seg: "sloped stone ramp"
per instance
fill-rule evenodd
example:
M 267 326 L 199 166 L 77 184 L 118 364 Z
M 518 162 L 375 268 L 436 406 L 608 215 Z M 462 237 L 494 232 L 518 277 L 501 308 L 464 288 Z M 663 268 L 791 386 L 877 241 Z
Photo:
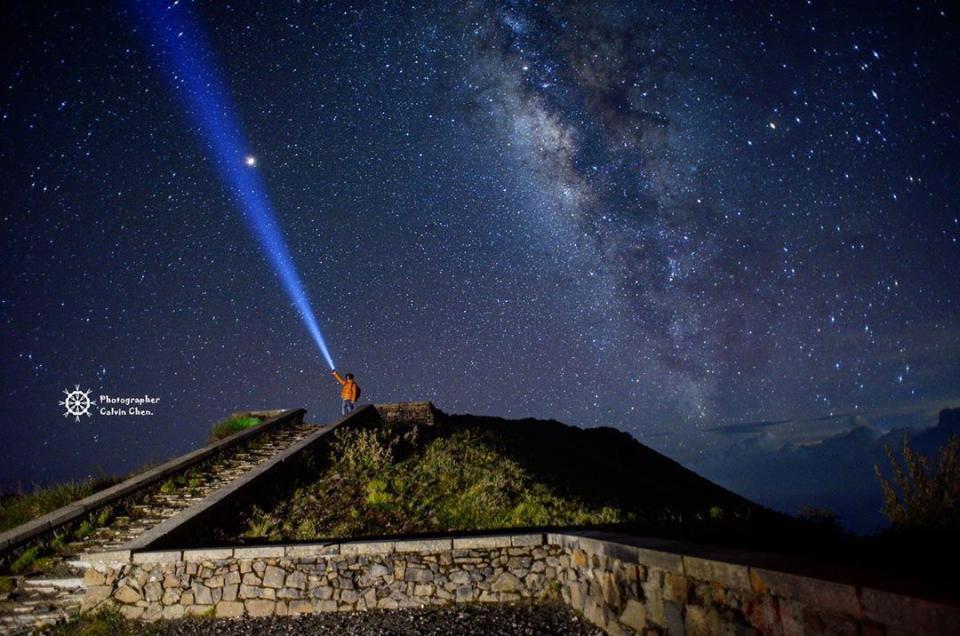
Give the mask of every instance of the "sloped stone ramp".
M 0 550 L 9 552 L 52 540 L 60 532 L 65 533 L 74 524 L 86 522 L 108 507 L 118 513 L 102 515 L 103 523 L 95 527 L 81 539 L 65 543 L 51 561 L 48 574 L 17 578 L 16 590 L 0 603 L 0 634 L 29 633 L 76 615 L 80 610 L 86 587 L 84 576 L 89 566 L 87 555 L 122 549 L 135 543 L 158 526 L 185 513 L 306 438 L 325 434 L 340 422 L 329 425 L 303 423 L 304 409 L 278 412 L 259 426 L 175 459 L 83 500 L 0 535 Z

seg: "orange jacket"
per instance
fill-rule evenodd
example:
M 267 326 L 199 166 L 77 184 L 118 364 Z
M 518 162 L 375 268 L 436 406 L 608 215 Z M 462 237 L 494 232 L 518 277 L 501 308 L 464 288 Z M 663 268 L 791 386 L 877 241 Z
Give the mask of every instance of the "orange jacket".
M 334 370 L 333 374 L 335 378 L 342 386 L 340 397 L 343 400 L 357 401 L 358 384 L 352 379 L 346 379 L 341 376 Z

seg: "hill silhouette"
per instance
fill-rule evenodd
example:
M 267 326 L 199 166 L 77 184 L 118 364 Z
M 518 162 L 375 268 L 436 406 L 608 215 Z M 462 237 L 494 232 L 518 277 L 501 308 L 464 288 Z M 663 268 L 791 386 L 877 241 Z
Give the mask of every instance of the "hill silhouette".
M 552 421 L 529 419 L 518 420 L 438 413 L 436 426 L 398 423 L 339 429 L 291 483 L 277 487 L 270 496 L 242 514 L 238 523 L 228 523 L 219 533 L 221 540 L 272 541 L 311 540 L 323 538 L 366 537 L 509 528 L 588 527 L 711 541 L 715 543 L 742 543 L 754 548 L 796 542 L 797 538 L 838 534 L 837 530 L 775 513 L 713 483 L 635 440 L 629 434 L 610 428 L 583 429 Z

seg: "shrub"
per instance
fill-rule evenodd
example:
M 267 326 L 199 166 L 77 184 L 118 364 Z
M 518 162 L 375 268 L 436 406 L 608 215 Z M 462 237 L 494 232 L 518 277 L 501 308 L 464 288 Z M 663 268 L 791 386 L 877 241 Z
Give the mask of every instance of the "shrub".
M 302 540 L 307 540 L 315 538 L 317 535 L 317 530 L 315 522 L 311 519 L 304 519 L 299 525 L 295 534 L 296 538 Z
M 83 481 L 73 481 L 44 488 L 38 488 L 30 492 L 8 493 L 0 496 L 0 532 L 15 527 L 56 509 L 65 506 L 119 482 L 122 478 L 102 477 Z
M 218 423 L 213 427 L 210 437 L 211 442 L 220 440 L 241 431 L 251 428 L 260 424 L 261 420 L 255 417 L 249 416 L 240 416 L 231 418 Z
M 940 450 L 932 464 L 921 454 L 917 453 L 910 447 L 908 434 L 904 434 L 902 452 L 903 464 L 888 445 L 886 451 L 893 475 L 893 485 L 886 480 L 878 465 L 874 467 L 883 493 L 883 511 L 895 528 L 902 530 L 925 530 L 954 531 L 960 529 L 960 438 L 952 436 Z
M 393 495 L 388 492 L 388 486 L 386 482 L 380 479 L 373 479 L 367 485 L 367 489 L 366 503 L 372 506 L 385 505 L 393 502 Z
M 333 450 L 337 463 L 347 470 L 352 471 L 376 471 L 393 462 L 396 439 L 389 436 L 381 430 L 367 429 L 340 429 L 337 433 L 333 443 Z

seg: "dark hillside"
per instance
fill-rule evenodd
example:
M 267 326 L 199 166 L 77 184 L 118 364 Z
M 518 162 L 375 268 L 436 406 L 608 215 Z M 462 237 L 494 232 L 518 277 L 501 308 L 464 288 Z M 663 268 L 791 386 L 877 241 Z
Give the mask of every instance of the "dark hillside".
M 244 513 L 240 523 L 219 529 L 222 540 L 279 541 L 536 527 L 593 527 L 722 541 L 744 539 L 746 533 L 754 535 L 753 546 L 775 536 L 779 540 L 810 531 L 831 531 L 776 514 L 706 480 L 622 432 L 610 428 L 582 429 L 556 422 L 439 414 L 436 426 L 399 423 L 337 430 L 324 450 L 310 460 L 294 482 L 278 486 L 270 497 Z
M 639 442 L 627 433 L 608 427 L 582 429 L 551 420 L 514 420 L 466 415 L 454 415 L 444 417 L 444 424 L 452 429 L 459 427 L 483 431 L 487 443 L 523 466 L 538 480 L 549 484 L 566 496 L 602 502 L 640 513 L 640 518 L 661 519 L 677 517 L 685 514 L 720 515 L 749 516 L 761 510 L 759 506 L 709 481 Z

